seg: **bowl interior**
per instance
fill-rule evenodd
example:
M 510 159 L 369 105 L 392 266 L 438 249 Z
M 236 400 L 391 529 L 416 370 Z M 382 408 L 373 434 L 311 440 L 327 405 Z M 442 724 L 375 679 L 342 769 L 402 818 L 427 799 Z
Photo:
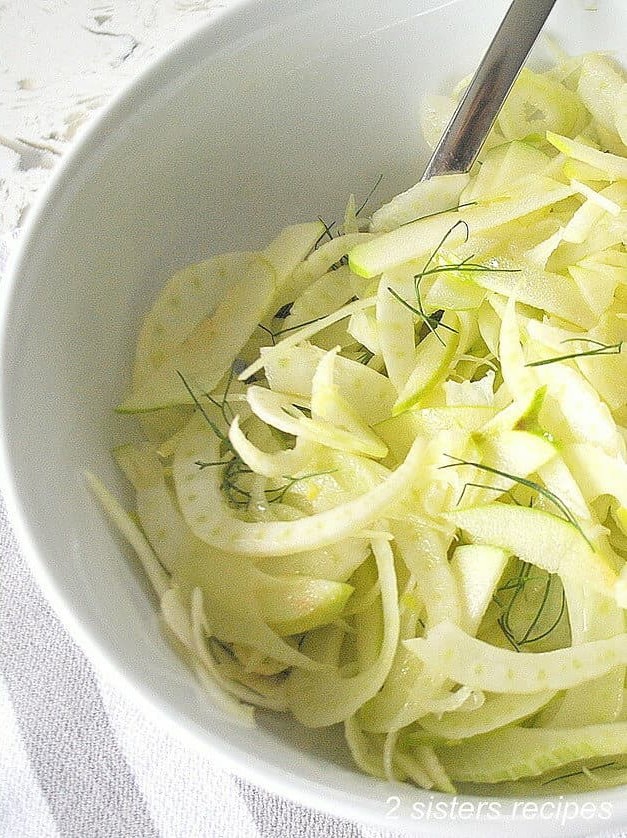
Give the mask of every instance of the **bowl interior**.
M 303 802 L 389 826 L 416 825 L 406 813 L 393 823 L 385 820 L 390 793 L 399 794 L 407 813 L 420 791 L 386 785 L 353 771 L 337 731 L 300 731 L 283 719 L 265 719 L 254 733 L 220 714 L 161 636 L 155 602 L 133 558 L 110 531 L 85 488 L 84 469 L 92 469 L 123 496 L 125 490 L 113 467 L 109 449 L 129 438 L 129 421 L 111 412 L 127 387 L 137 325 L 164 280 L 178 267 L 224 250 L 262 247 L 283 225 L 322 216 L 328 221 L 340 216 L 349 192 L 363 198 L 380 174 L 384 176 L 374 201 L 383 201 L 415 182 L 428 155 L 418 128 L 422 93 L 446 88 L 474 68 L 509 3 L 480 0 L 393 0 L 384 4 L 272 0 L 240 4 L 158 63 L 115 102 L 72 153 L 32 220 L 5 301 L 2 396 L 5 461 L 10 505 L 21 538 L 45 590 L 83 645 L 124 673 L 140 694 L 200 741 L 210 743 L 244 772 Z M 607 0 L 591 13 L 580 0 L 560 0 L 549 25 L 567 50 L 621 49 L 627 21 L 623 0 Z M 482 834 L 499 829 L 483 823 Z

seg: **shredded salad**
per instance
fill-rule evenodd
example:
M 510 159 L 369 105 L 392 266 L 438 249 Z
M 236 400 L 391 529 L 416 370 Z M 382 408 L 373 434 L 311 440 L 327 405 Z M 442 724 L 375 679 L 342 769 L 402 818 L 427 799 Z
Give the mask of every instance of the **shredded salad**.
M 135 490 L 134 509 L 127 512 L 92 473 L 88 481 L 112 520 L 137 553 L 158 599 L 164 628 L 222 711 L 249 725 L 260 711 L 288 713 L 308 728 L 342 724 L 356 766 L 372 775 L 448 792 L 489 784 L 495 792 L 577 791 L 627 783 L 626 629 L 627 569 L 627 85 L 622 69 L 604 54 L 560 58 L 547 72 L 523 70 L 471 172 L 422 181 L 368 215 L 374 194 L 360 204 L 351 196 L 340 224 L 300 223 L 283 230 L 263 251 L 226 253 L 182 269 L 169 280 L 142 323 L 131 388 L 117 411 L 140 420 L 145 442 L 115 448 L 115 459 Z M 423 131 L 435 143 L 465 83 L 449 97 L 431 97 L 425 105 Z

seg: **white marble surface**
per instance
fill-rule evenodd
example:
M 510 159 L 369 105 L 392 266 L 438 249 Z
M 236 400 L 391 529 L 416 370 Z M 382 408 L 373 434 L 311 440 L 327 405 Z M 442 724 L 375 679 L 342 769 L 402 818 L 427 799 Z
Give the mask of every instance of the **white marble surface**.
M 229 5 L 227 0 L 70 0 L 0 0 L 0 237 L 8 235 L 21 224 L 29 204 L 80 129 L 107 101 L 114 93 L 156 56 L 191 31 L 210 19 L 217 9 Z

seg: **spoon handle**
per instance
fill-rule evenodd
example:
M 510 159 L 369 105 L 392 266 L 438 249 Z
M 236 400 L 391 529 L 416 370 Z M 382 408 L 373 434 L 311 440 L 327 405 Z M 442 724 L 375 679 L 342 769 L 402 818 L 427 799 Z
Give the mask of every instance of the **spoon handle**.
M 467 172 L 472 166 L 501 108 L 556 0 L 513 0 L 499 28 L 481 62 L 471 82 L 444 132 L 427 165 L 421 180 L 426 180 L 435 175 Z

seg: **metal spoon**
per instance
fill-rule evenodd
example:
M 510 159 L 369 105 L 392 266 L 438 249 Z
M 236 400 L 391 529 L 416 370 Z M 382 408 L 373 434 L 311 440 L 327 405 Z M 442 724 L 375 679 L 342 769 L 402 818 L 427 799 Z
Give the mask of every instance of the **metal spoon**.
M 427 165 L 421 180 L 427 180 L 435 175 L 462 173 L 470 170 L 501 108 L 556 0 L 513 0 L 501 24 L 464 95 L 444 132 Z

